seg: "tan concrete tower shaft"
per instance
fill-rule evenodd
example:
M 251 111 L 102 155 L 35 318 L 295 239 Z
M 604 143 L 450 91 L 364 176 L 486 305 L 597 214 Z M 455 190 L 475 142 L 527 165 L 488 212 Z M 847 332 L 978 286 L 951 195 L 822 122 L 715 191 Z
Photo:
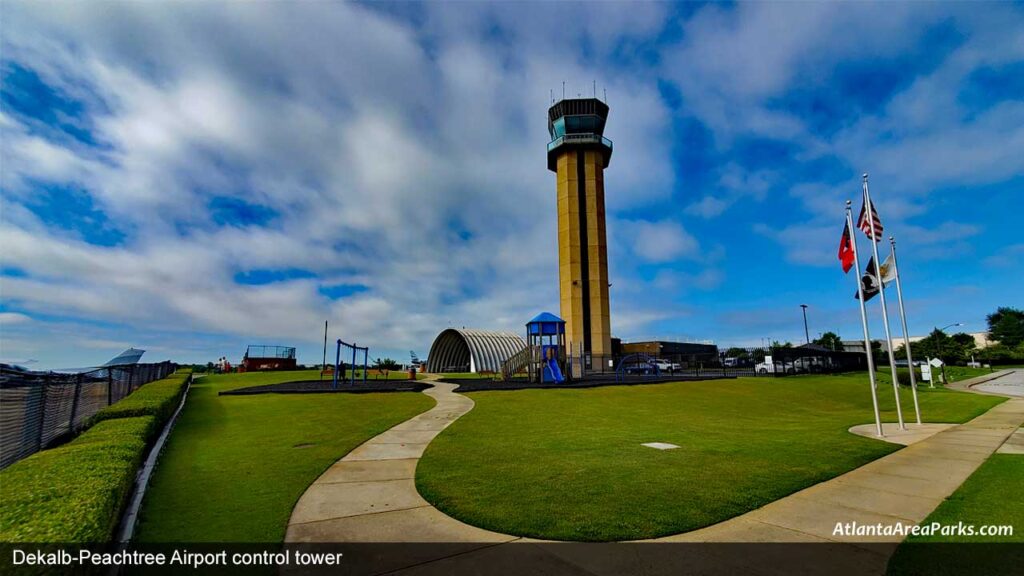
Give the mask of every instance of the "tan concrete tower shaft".
M 605 163 L 604 154 L 601 150 L 589 147 L 565 147 L 556 157 L 559 259 L 560 312 L 566 323 L 566 339 L 572 354 L 577 355 L 581 349 L 590 356 L 592 367 L 611 358 L 611 336 L 603 170 Z

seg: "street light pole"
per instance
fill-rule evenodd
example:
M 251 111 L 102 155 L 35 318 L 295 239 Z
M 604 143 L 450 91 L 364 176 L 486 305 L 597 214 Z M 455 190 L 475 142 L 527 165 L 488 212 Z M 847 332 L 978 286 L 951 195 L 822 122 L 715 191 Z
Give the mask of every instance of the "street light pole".
M 805 329 L 805 335 L 806 343 L 808 344 L 810 343 L 809 338 L 809 334 L 807 320 L 806 310 L 809 306 L 805 304 L 800 304 L 803 312 L 803 317 Z
M 942 358 L 942 344 L 940 338 L 937 343 L 939 356 L 942 361 L 941 372 L 944 386 L 947 382 L 945 368 L 946 362 Z M 936 328 L 940 333 L 945 334 L 944 330 L 950 327 L 957 326 L 962 326 L 962 323 L 956 322 L 943 327 L 942 329 Z

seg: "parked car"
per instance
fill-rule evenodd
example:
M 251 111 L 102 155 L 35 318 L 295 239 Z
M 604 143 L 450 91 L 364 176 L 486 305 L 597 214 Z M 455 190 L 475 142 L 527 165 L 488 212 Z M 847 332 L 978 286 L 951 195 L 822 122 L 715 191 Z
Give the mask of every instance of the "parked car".
M 628 363 L 623 369 L 626 374 L 651 374 L 659 370 L 653 361 L 641 360 Z
M 755 365 L 755 372 L 760 375 L 775 374 L 777 370 L 778 373 L 795 374 L 798 370 L 793 362 L 780 362 L 770 363 L 762 362 Z
M 674 363 L 667 360 L 658 359 L 658 360 L 653 361 L 653 364 L 657 366 L 658 370 L 664 372 L 669 372 L 680 371 L 683 367 L 678 363 Z

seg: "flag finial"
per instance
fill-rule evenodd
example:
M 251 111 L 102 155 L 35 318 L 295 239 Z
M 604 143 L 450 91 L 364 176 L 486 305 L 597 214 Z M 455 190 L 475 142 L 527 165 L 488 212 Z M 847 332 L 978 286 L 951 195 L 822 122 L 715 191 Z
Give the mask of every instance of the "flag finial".
M 851 200 L 847 199 L 846 202 L 847 207 L 849 208 L 851 205 Z
M 896 243 L 895 242 L 894 237 L 892 236 L 890 236 L 889 239 L 892 244 Z
M 862 177 L 864 181 L 867 181 L 868 179 L 868 173 L 863 173 Z

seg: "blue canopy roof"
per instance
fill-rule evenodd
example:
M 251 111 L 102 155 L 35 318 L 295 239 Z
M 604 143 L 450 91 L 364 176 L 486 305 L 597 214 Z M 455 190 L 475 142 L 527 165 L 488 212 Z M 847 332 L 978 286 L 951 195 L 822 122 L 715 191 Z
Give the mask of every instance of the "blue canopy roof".
M 526 323 L 528 335 L 555 335 L 564 334 L 565 330 L 565 321 L 554 315 L 548 312 L 544 312 L 534 317 L 527 325 Z
M 551 313 L 547 312 L 542 312 L 529 321 L 527 325 L 531 324 L 540 323 L 547 323 L 552 322 L 565 324 L 565 321 Z

